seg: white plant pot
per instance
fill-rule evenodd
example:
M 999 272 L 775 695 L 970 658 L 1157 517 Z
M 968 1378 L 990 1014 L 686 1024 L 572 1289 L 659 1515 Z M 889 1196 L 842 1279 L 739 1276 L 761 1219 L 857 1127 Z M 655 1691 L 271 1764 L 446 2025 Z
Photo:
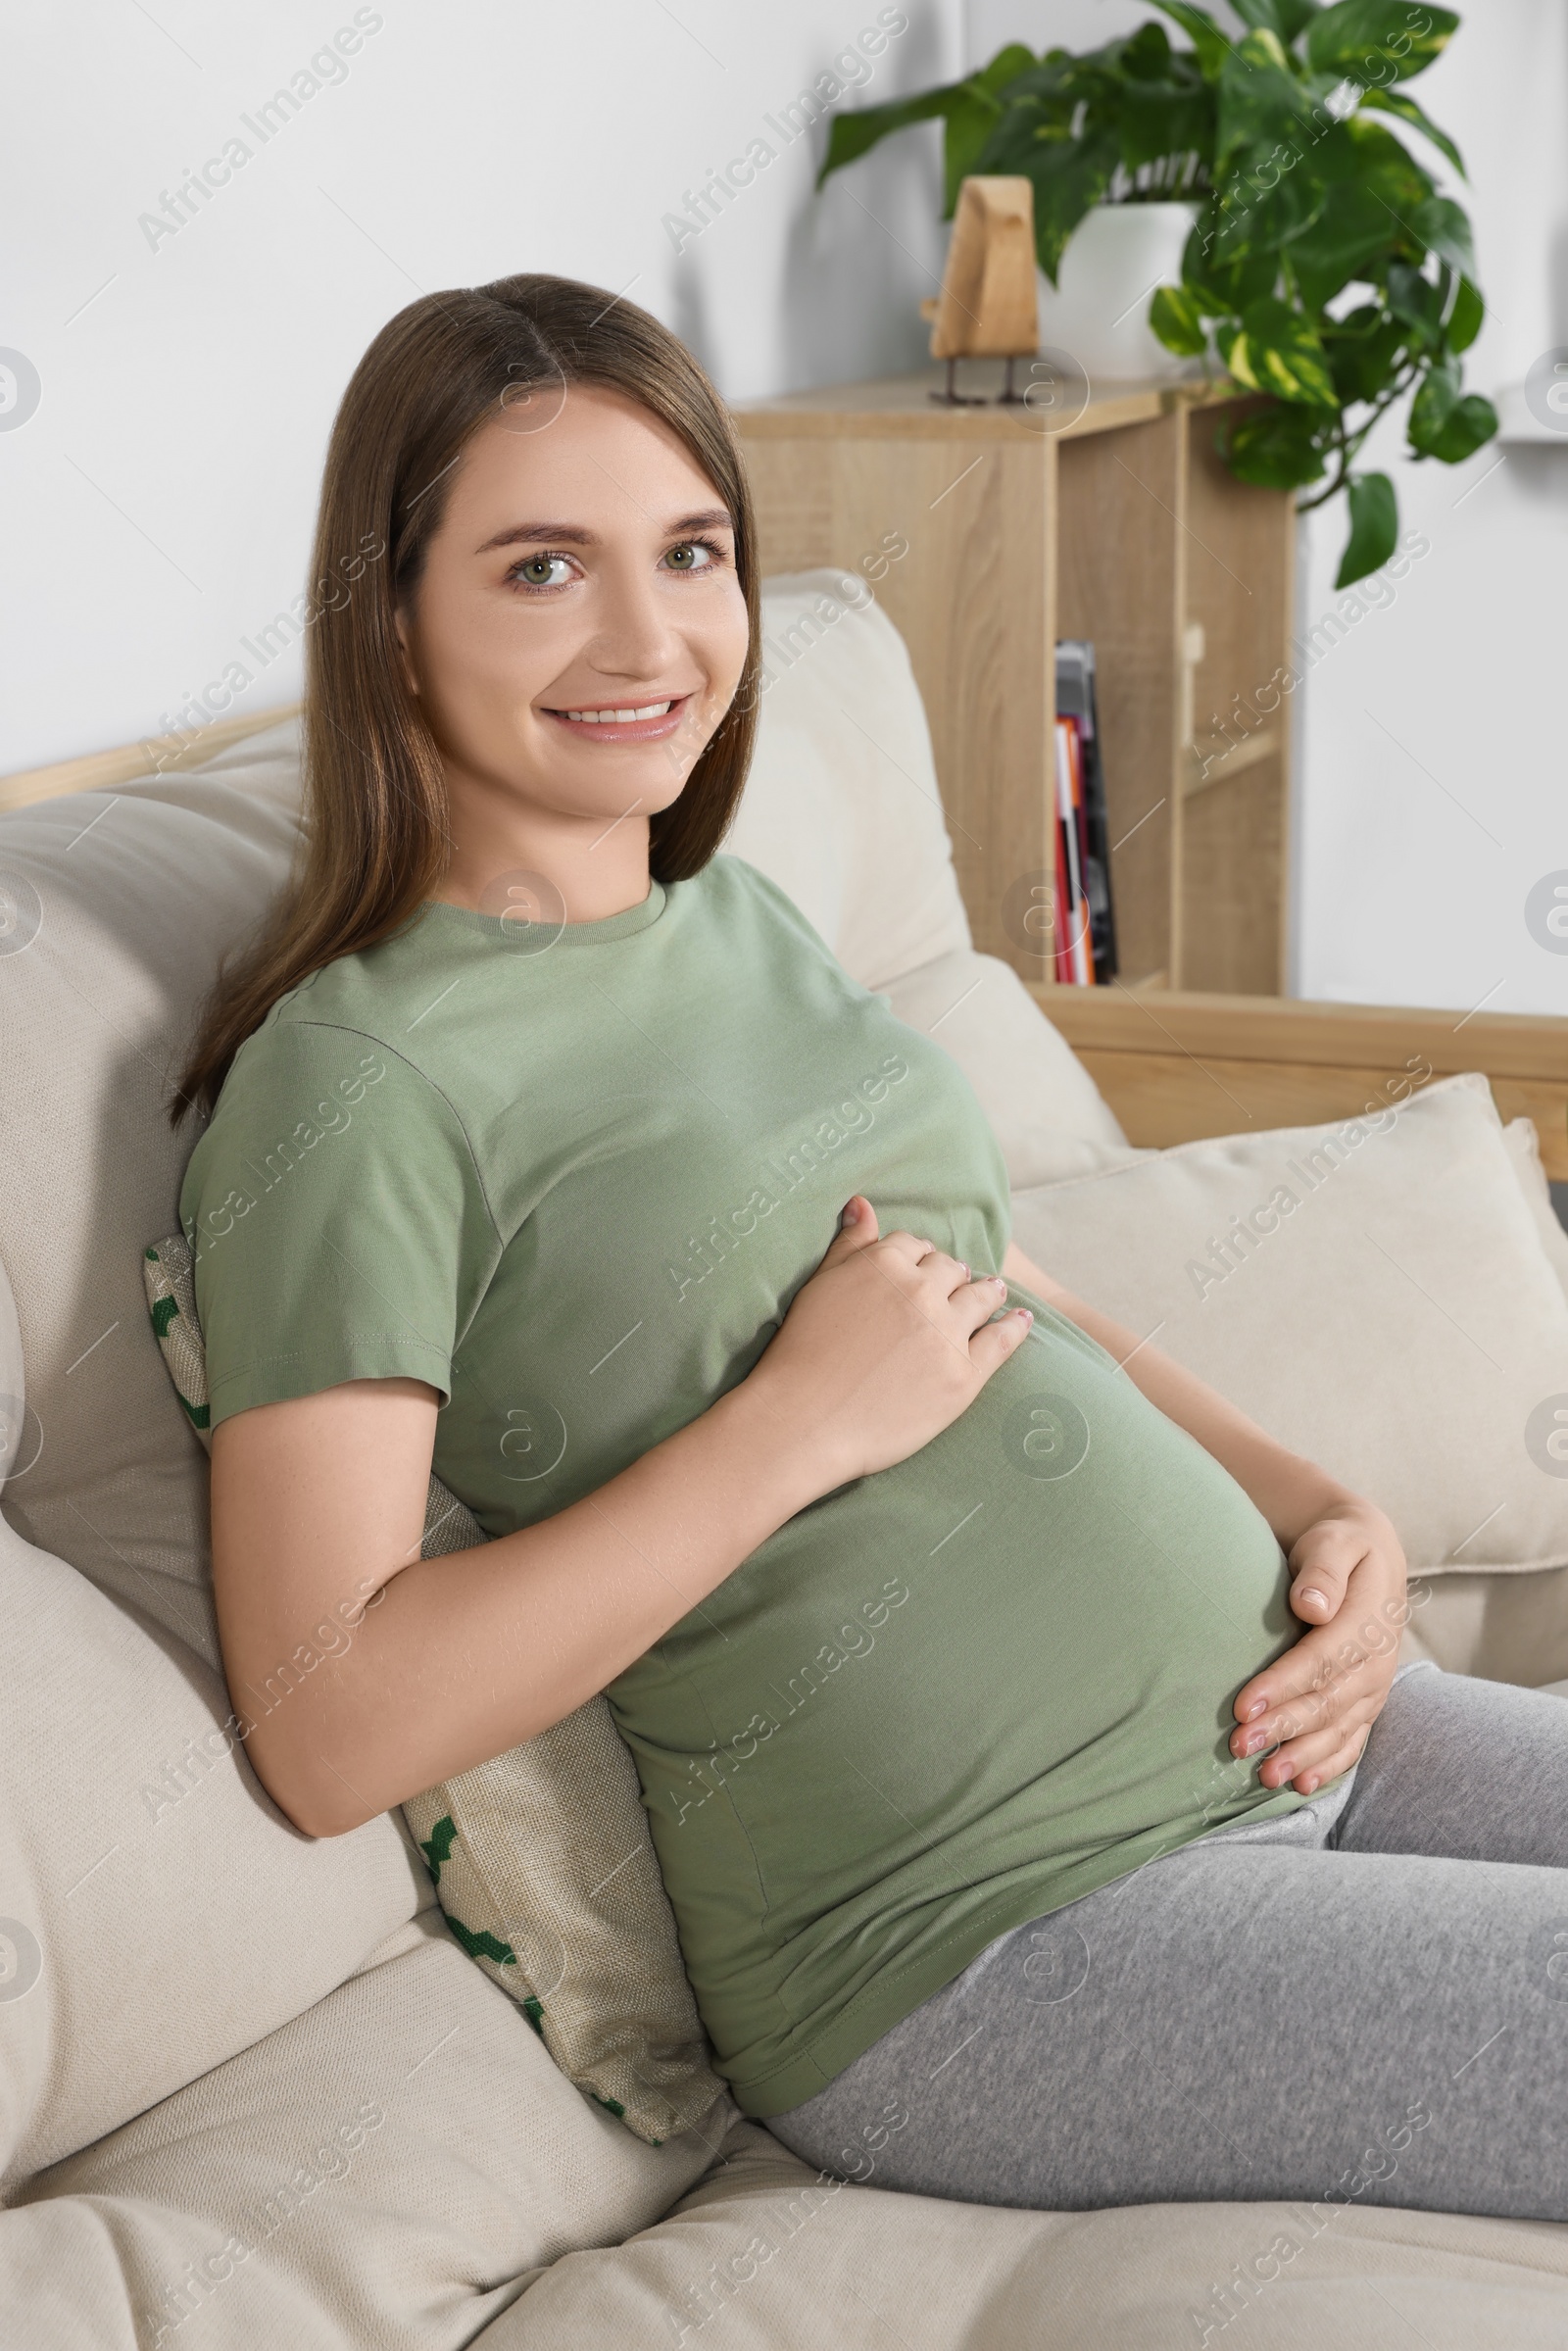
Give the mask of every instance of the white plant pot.
M 1149 303 L 1158 284 L 1180 284 L 1182 254 L 1199 208 L 1194 202 L 1101 204 L 1084 216 L 1062 254 L 1056 288 L 1039 271 L 1039 328 L 1042 347 L 1064 351 L 1080 365 L 1092 385 L 1130 379 L 1170 380 L 1198 371 L 1199 364 L 1169 352 L 1148 325 Z

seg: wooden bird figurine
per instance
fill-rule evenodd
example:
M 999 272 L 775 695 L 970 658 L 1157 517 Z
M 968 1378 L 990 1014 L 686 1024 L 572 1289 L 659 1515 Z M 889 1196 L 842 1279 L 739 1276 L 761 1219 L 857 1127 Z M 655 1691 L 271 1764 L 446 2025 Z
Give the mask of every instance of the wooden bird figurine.
M 939 298 L 921 303 L 921 316 L 932 321 L 931 356 L 948 362 L 946 389 L 931 396 L 948 404 L 985 404 L 977 400 L 966 401 L 956 390 L 955 363 L 958 357 L 1003 356 L 1007 362 L 1002 401 L 1019 400 L 1012 386 L 1013 358 L 1034 354 L 1039 346 L 1032 183 L 1024 176 L 971 176 L 962 180 Z

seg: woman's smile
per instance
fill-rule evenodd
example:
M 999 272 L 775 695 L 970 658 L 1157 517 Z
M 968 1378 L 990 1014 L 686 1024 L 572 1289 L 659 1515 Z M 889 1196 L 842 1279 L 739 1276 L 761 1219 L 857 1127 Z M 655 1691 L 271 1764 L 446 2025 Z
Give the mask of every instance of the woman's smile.
M 678 732 L 694 697 L 690 692 L 668 698 L 554 709 L 542 705 L 542 714 L 582 740 L 608 747 L 660 740 Z

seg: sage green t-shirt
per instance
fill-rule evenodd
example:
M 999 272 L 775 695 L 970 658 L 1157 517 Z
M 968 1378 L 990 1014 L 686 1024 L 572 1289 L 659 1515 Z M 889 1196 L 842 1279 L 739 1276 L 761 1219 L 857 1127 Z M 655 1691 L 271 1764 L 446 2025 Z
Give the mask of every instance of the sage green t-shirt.
M 603 1484 L 747 1376 L 828 1245 L 851 1194 L 982 1271 L 998 1271 L 1010 1230 L 1004 1162 L 965 1079 L 945 1053 L 849 977 L 783 893 L 741 860 L 723 856 L 625 912 L 558 932 L 432 903 L 400 938 L 329 965 L 280 1003 L 238 1054 L 181 1195 L 208 1351 L 213 1419 L 361 1377 L 415 1375 L 441 1392 L 433 1467 L 495 1537 L 539 1521 Z M 828 1494 L 786 1523 L 607 1691 L 632 1752 L 700 2011 L 742 2108 L 766 2117 L 806 2099 L 997 1937 L 1226 1821 L 1294 1807 L 1227 1754 L 1235 1690 L 1292 1639 L 1281 1548 L 1243 1490 L 1071 1323 L 1033 1298 L 1035 1328 L 959 1419 L 907 1461 Z

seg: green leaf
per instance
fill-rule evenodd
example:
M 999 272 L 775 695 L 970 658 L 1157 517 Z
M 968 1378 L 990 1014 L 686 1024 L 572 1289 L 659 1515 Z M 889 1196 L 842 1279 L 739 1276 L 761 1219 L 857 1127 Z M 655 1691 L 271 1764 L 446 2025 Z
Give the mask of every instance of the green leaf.
M 1309 144 L 1313 127 L 1311 102 L 1275 33 L 1250 30 L 1226 58 L 1218 76 L 1218 109 L 1215 149 L 1216 168 L 1222 171 L 1231 158 L 1244 151 L 1271 160 L 1281 172 L 1292 169 L 1289 159 Z
M 1186 290 L 1160 286 L 1154 294 L 1149 314 L 1150 327 L 1165 347 L 1181 356 L 1201 356 L 1207 349 L 1207 333 L 1194 296 Z
M 1443 332 L 1444 289 L 1442 284 L 1427 279 L 1416 266 L 1404 263 L 1392 263 L 1387 269 L 1385 280 L 1389 307 L 1393 314 L 1415 329 L 1420 340 L 1435 343 Z
M 1419 131 L 1451 162 L 1462 177 L 1467 176 L 1460 152 L 1451 138 L 1435 124 L 1416 102 L 1401 92 L 1368 88 L 1361 93 L 1360 107 L 1391 114 L 1404 121 Z
M 1233 167 L 1221 189 L 1213 217 L 1212 258 L 1216 264 L 1231 264 L 1247 255 L 1267 254 L 1273 263 L 1271 275 L 1278 275 L 1279 250 L 1314 220 L 1325 200 L 1324 186 L 1304 171 L 1256 171 Z
M 1308 321 L 1287 302 L 1274 296 L 1249 305 L 1238 331 L 1220 341 L 1225 363 L 1232 377 L 1251 389 L 1271 393 L 1282 400 L 1337 410 L 1339 405 L 1322 343 Z
M 1407 429 L 1410 446 L 1423 455 L 1433 455 L 1444 428 L 1458 400 L 1460 387 L 1460 366 L 1457 358 L 1443 355 L 1430 363 L 1412 401 Z
M 1425 69 L 1442 53 L 1460 21 L 1451 11 L 1406 0 L 1341 0 L 1339 5 L 1328 8 L 1311 21 L 1305 52 L 1309 66 L 1316 72 L 1373 84 L 1411 77 Z
M 1377 472 L 1350 476 L 1348 493 L 1350 518 L 1350 533 L 1336 579 L 1336 587 L 1342 589 L 1381 567 L 1394 554 L 1397 535 L 1397 503 L 1394 486 L 1388 475 Z
M 984 94 L 998 99 L 1024 73 L 1036 68 L 1039 62 L 1034 53 L 1024 44 L 1015 42 L 1004 45 L 985 68 L 968 78 Z
M 990 92 L 1007 105 L 1028 101 L 1049 102 L 1061 123 L 1069 124 L 1078 99 L 1086 94 L 1085 81 L 1093 82 L 1092 60 L 1077 57 L 1058 47 L 1047 53 L 1041 60 L 1021 72 L 1002 89 Z
M 1322 478 L 1325 470 L 1325 455 L 1315 436 L 1325 428 L 1322 420 L 1300 405 L 1271 402 L 1244 416 L 1221 439 L 1220 448 L 1232 472 L 1243 481 L 1270 489 L 1296 489 Z
M 1105 136 L 1039 145 L 1033 158 L 1022 165 L 1033 185 L 1037 259 L 1052 284 L 1055 285 L 1061 256 L 1069 237 L 1085 215 L 1104 197 L 1116 166 L 1119 151 L 1113 137 Z
M 953 218 L 963 178 L 980 169 L 980 158 L 997 125 L 1001 111 L 996 101 L 978 90 L 959 88 L 947 114 L 943 155 L 944 186 L 944 219 Z
M 1171 46 L 1163 26 L 1151 21 L 1143 24 L 1116 48 L 1121 72 L 1134 79 L 1156 80 L 1165 78 L 1170 72 Z
M 1385 124 L 1359 114 L 1333 127 L 1314 150 L 1313 168 L 1319 177 L 1330 183 L 1350 181 L 1377 195 L 1388 207 L 1390 238 L 1394 240 L 1410 215 L 1435 193 L 1433 180 L 1421 171 L 1402 144 Z
M 1188 33 L 1201 71 L 1207 79 L 1215 78 L 1231 51 L 1231 43 L 1212 17 L 1189 0 L 1151 0 L 1152 4 Z
M 1162 159 L 1195 153 L 1205 160 L 1213 151 L 1215 116 L 1213 92 L 1200 79 L 1192 87 L 1174 83 L 1129 83 L 1117 111 L 1122 162 L 1129 171 Z
M 1346 285 L 1366 274 L 1366 266 L 1388 250 L 1394 225 L 1386 204 L 1371 191 L 1349 180 L 1329 186 L 1319 213 L 1289 244 L 1287 258 L 1308 310 L 1320 310 Z
M 1456 402 L 1441 434 L 1426 453 L 1448 465 L 1461 462 L 1494 436 L 1498 428 L 1498 419 L 1492 402 L 1480 394 L 1470 394 Z
M 1446 345 L 1451 352 L 1462 353 L 1475 341 L 1485 317 L 1485 304 L 1482 295 L 1468 276 L 1461 276 L 1453 305 L 1448 317 L 1446 333 Z
M 1323 330 L 1333 379 L 1342 404 L 1371 403 L 1388 389 L 1400 363 L 1408 331 L 1401 320 L 1386 318 L 1380 306 L 1368 305 Z
M 831 119 L 827 152 L 815 183 L 818 189 L 832 172 L 861 158 L 884 138 L 914 123 L 935 119 L 947 119 L 963 93 L 965 84 L 946 85 L 912 98 L 837 114 Z
M 1433 196 L 1419 206 L 1411 216 L 1409 225 L 1419 240 L 1461 274 L 1472 275 L 1475 268 L 1473 244 L 1469 220 L 1462 209 L 1450 199 Z
M 1000 94 L 1038 64 L 1035 54 L 1021 43 L 1006 44 L 986 67 L 963 80 L 885 105 L 838 113 L 831 120 L 827 153 L 815 183 L 819 189 L 830 173 L 858 159 L 891 134 L 921 122 L 941 119 L 947 126 L 944 147 L 944 219 L 952 217 L 962 178 L 971 172 L 1003 111 Z
M 1287 46 L 1293 42 L 1299 31 L 1318 11 L 1318 0 L 1231 0 L 1234 13 L 1250 28 L 1272 31 Z
M 1275 252 L 1246 253 L 1234 260 L 1222 260 L 1214 250 L 1221 215 L 1214 201 L 1197 220 L 1184 250 L 1182 279 L 1206 317 L 1239 317 L 1250 303 L 1274 292 L 1279 274 L 1278 258 Z

